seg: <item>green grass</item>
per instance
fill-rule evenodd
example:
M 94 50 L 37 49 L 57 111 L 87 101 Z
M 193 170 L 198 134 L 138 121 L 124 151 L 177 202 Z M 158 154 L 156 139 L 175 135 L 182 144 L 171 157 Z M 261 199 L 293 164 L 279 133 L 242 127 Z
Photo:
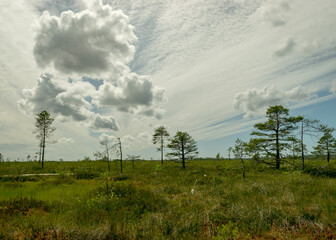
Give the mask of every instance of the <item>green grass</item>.
M 133 170 L 131 162 L 126 162 L 123 174 L 119 174 L 119 162 L 111 163 L 111 173 L 106 172 L 107 166 L 106 162 L 47 162 L 43 170 L 37 167 L 35 163 L 1 163 L 0 170 L 1 175 L 17 174 L 14 169 L 20 169 L 21 173 L 32 173 L 51 172 L 60 173 L 60 176 L 4 177 L 0 178 L 0 239 L 149 239 L 332 239 L 336 239 L 336 179 L 333 174 L 336 168 L 334 161 L 328 164 L 324 161 L 307 160 L 307 170 L 303 172 L 290 166 L 283 166 L 281 170 L 272 169 L 267 166 L 257 165 L 247 162 L 246 181 L 242 176 L 240 161 L 189 161 L 184 171 L 177 162 L 165 162 L 162 168 L 159 162 L 137 161 Z

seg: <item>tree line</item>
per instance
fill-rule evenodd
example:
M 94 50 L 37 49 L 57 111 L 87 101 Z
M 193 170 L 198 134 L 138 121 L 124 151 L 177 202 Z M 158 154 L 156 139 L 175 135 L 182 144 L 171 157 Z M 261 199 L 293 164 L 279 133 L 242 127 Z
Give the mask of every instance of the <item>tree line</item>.
M 315 136 L 322 135 L 314 148 L 313 154 L 318 157 L 324 156 L 329 163 L 331 155 L 336 154 L 336 141 L 332 134 L 336 128 L 329 127 L 318 120 L 309 119 L 302 116 L 289 116 L 289 109 L 279 105 L 275 105 L 268 108 L 266 112 L 267 121 L 255 124 L 254 129 L 251 134 L 252 138 L 247 143 L 238 138 L 235 142 L 235 147 L 228 147 L 228 157 L 231 158 L 231 153 L 233 153 L 235 158 L 241 160 L 244 171 L 243 175 L 245 176 L 245 166 L 244 159 L 251 158 L 257 163 L 261 163 L 274 166 L 279 170 L 282 163 L 295 164 L 286 160 L 285 152 L 293 151 L 293 158 L 295 157 L 295 153 L 300 152 L 301 156 L 301 168 L 304 169 L 305 165 L 305 154 L 307 151 L 304 142 L 305 136 Z M 174 137 L 170 141 L 166 146 L 174 151 L 165 155 L 179 158 L 182 162 L 183 168 L 185 168 L 185 153 L 197 153 L 197 147 L 195 142 L 187 132 L 178 131 Z M 154 130 L 153 143 L 159 145 L 158 151 L 161 151 L 161 162 L 163 165 L 163 154 L 164 142 L 168 140 L 169 134 L 166 128 L 162 126 Z M 220 158 L 219 154 L 215 158 Z M 196 156 L 192 154 L 191 158 Z M 299 139 L 296 135 L 300 135 Z
M 332 155 L 336 154 L 336 141 L 332 134 L 336 129 L 323 124 L 318 120 L 314 120 L 301 116 L 289 116 L 289 109 L 279 105 L 275 105 L 268 108 L 266 112 L 266 121 L 254 125 L 254 129 L 251 133 L 252 138 L 247 143 L 237 138 L 234 147 L 228 147 L 228 157 L 231 158 L 231 153 L 242 162 L 245 177 L 245 159 L 252 159 L 257 163 L 267 164 L 273 166 L 277 169 L 280 169 L 281 164 L 286 163 L 294 165 L 294 163 L 289 162 L 285 154 L 292 151 L 293 159 L 299 152 L 301 159 L 301 168 L 304 169 L 305 165 L 306 147 L 304 140 L 306 136 L 316 136 L 321 135 L 312 153 L 316 156 L 324 156 L 329 162 Z M 194 159 L 198 154 L 198 150 L 197 143 L 187 131 L 178 131 L 171 139 L 166 127 L 161 126 L 153 130 L 152 143 L 158 145 L 157 149 L 161 154 L 161 163 L 163 166 L 164 160 L 164 148 L 169 148 L 171 151 L 165 154 L 167 158 L 181 161 L 183 169 L 187 159 Z M 45 149 L 47 141 L 56 128 L 52 126 L 54 120 L 46 110 L 36 114 L 35 121 L 35 133 L 39 143 L 39 162 L 43 169 L 45 156 Z M 97 152 L 94 154 L 96 158 L 104 159 L 108 165 L 108 169 L 110 172 L 110 152 L 112 151 L 116 153 L 120 161 L 120 171 L 122 172 L 123 168 L 122 164 L 123 160 L 123 156 L 121 139 L 117 138 L 119 142 L 113 143 L 106 139 L 100 142 L 104 149 L 103 153 Z M 141 156 L 132 155 L 128 155 L 127 159 L 131 161 L 134 168 L 134 162 Z M 0 160 L 3 161 L 3 156 L 0 154 Z M 218 160 L 221 155 L 217 154 Z
M 306 147 L 304 143 L 304 136 L 308 135 L 313 136 L 322 135 L 314 148 L 313 154 L 319 157 L 324 155 L 329 163 L 331 155 L 336 154 L 336 141 L 332 134 L 335 129 L 324 124 L 321 124 L 319 120 L 314 120 L 306 118 L 302 116 L 289 116 L 289 109 L 279 105 L 268 107 L 266 113 L 267 121 L 260 123 L 254 125 L 255 130 L 250 134 L 257 137 L 249 139 L 249 142 L 244 142 L 239 139 L 236 140 L 235 145 L 231 150 L 234 154 L 236 158 L 241 159 L 244 165 L 243 159 L 250 157 L 258 163 L 262 163 L 275 166 L 276 169 L 280 169 L 280 165 L 285 162 L 289 164 L 294 164 L 287 161 L 284 153 L 291 151 L 299 151 L 301 154 L 301 168 L 304 169 L 305 165 L 305 157 Z M 299 130 L 300 137 L 298 140 L 296 130 Z

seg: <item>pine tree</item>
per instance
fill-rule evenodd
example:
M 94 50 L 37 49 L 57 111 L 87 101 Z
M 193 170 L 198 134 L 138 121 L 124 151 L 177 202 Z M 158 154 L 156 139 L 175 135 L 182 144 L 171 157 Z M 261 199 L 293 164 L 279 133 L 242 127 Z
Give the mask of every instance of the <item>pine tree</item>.
M 177 157 L 177 158 L 182 160 L 182 166 L 185 170 L 185 159 L 192 158 L 196 156 L 198 154 L 196 141 L 186 132 L 178 131 L 175 136 L 171 139 L 170 143 L 167 145 L 173 152 L 167 154 L 168 156 L 172 156 Z
M 253 126 L 258 130 L 253 132 L 250 134 L 260 137 L 251 141 L 260 149 L 265 152 L 266 156 L 273 158 L 274 162 L 264 162 L 266 163 L 275 165 L 276 169 L 280 169 L 281 157 L 281 152 L 286 149 L 290 148 L 290 144 L 287 143 L 291 141 L 292 132 L 298 127 L 295 124 L 301 120 L 301 117 L 289 117 L 289 110 L 281 105 L 278 105 L 269 107 L 266 113 L 267 121 L 263 123 L 258 123 Z
M 323 125 L 321 125 L 321 131 L 323 132 L 323 136 L 319 139 L 318 144 L 314 149 L 315 150 L 313 153 L 318 156 L 325 156 L 327 157 L 327 161 L 329 164 L 331 155 L 332 155 L 336 154 L 336 140 L 332 135 L 332 134 L 335 129 L 333 128 L 328 128 L 327 126 Z
M 42 149 L 41 158 L 41 165 L 43 169 L 44 163 L 45 152 L 46 142 L 47 140 L 56 129 L 56 128 L 51 126 L 54 120 L 47 111 L 46 112 L 45 110 L 36 115 L 36 120 L 35 124 L 36 130 L 35 129 L 36 136 L 39 140 L 40 146 L 41 151 Z
M 160 147 L 156 149 L 159 151 L 161 151 L 161 163 L 163 166 L 163 152 L 165 145 L 165 141 L 168 139 L 169 135 L 168 131 L 167 130 L 164 126 L 160 126 L 159 128 L 155 129 L 155 131 L 153 135 L 153 144 L 160 144 Z

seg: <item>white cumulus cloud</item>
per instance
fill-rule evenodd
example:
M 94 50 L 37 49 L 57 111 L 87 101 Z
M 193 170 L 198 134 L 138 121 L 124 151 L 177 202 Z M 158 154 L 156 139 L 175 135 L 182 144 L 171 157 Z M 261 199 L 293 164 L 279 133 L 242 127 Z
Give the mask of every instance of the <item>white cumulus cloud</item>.
M 113 10 L 111 6 L 102 4 L 101 1 L 96 1 L 92 8 L 75 13 L 69 10 L 61 13 L 60 17 L 52 16 L 46 10 L 39 19 L 36 29 L 37 33 L 35 39 L 34 53 L 35 59 L 38 65 L 43 68 L 50 66 L 64 73 L 97 74 L 105 73 L 117 69 L 122 69 L 124 65 L 130 62 L 133 58 L 135 48 L 132 44 L 136 39 L 133 28 L 129 23 L 128 17 L 120 10 Z
M 73 82 L 71 83 L 64 80 L 54 78 L 51 74 L 46 73 L 41 75 L 35 88 L 22 90 L 23 98 L 18 101 L 19 108 L 27 114 L 35 114 L 45 110 L 54 114 L 73 119 L 75 121 L 83 121 L 87 119 L 91 116 L 91 112 L 89 109 L 93 106 L 84 98 L 91 95 L 95 90 L 94 86 L 87 82 Z
M 96 114 L 93 118 L 92 123 L 90 127 L 93 129 L 99 130 L 103 129 L 107 130 L 106 129 L 116 130 L 115 131 L 119 130 L 119 127 L 114 117 L 110 116 L 101 116 L 100 114 Z
M 119 151 L 119 147 L 118 143 L 119 143 L 118 137 L 104 133 L 99 136 L 99 141 L 101 145 L 115 146 L 115 148 L 111 150 L 113 150 L 117 152 Z M 122 137 L 120 137 L 120 141 L 122 146 L 122 149 L 130 149 L 135 143 L 136 139 L 130 135 L 126 135 Z
M 252 88 L 240 93 L 236 94 L 234 100 L 234 106 L 238 109 L 242 109 L 245 114 L 243 118 L 249 118 L 264 114 L 266 109 L 270 106 L 280 104 L 292 102 L 297 102 L 309 99 L 313 96 L 307 92 L 300 86 L 299 86 L 290 90 L 284 91 L 285 90 L 280 90 L 274 87 L 265 87 L 261 89 Z
M 23 98 L 18 101 L 19 108 L 28 115 L 35 114 L 45 110 L 49 112 L 64 121 L 71 120 L 79 122 L 90 122 L 89 127 L 94 130 L 106 129 L 118 131 L 119 127 L 113 116 L 102 116 L 96 113 L 92 110 L 93 106 L 90 101 L 90 100 L 97 92 L 94 86 L 88 82 L 81 81 L 81 80 L 70 82 L 60 79 L 55 78 L 50 74 L 45 73 L 41 75 L 35 88 L 22 90 Z
M 100 86 L 98 92 L 97 96 L 93 101 L 97 106 L 106 107 L 114 107 L 120 111 L 134 113 L 139 113 L 148 116 L 154 116 L 161 119 L 162 114 L 162 110 L 156 109 L 155 104 L 164 100 L 165 98 L 164 94 L 164 90 L 158 87 L 154 86 L 150 79 L 146 76 L 140 76 L 134 73 L 130 73 L 122 77 L 116 82 L 113 83 L 107 82 Z
M 102 133 L 99 137 L 99 140 L 100 144 L 104 145 L 113 143 L 113 144 L 117 143 L 117 137 L 103 133 L 103 135 Z

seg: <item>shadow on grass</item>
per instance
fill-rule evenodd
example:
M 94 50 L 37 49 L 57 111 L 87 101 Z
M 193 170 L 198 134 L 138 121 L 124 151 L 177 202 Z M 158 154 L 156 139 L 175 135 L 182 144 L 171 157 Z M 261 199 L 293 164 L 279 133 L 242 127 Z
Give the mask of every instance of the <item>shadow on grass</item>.
M 307 166 L 304 171 L 304 173 L 314 176 L 319 177 L 336 178 L 336 168 L 331 166 L 316 166 L 318 167 Z

